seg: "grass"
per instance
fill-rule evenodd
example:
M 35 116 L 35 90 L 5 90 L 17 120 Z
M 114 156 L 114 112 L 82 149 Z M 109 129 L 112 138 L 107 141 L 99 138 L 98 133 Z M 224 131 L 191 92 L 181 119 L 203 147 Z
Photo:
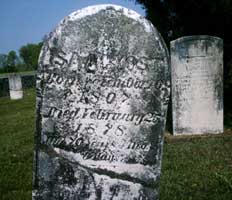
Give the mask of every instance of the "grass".
M 10 101 L 8 97 L 0 98 L 0 199 L 3 200 L 22 200 L 31 199 L 32 177 L 33 148 L 33 142 L 35 107 L 35 102 L 34 90 L 29 90 L 25 92 L 25 98 L 22 100 L 14 101 Z
M 183 140 L 183 138 L 177 138 L 169 141 L 164 147 L 164 154 L 161 183 L 161 199 L 164 200 L 203 200 L 227 200 L 232 199 L 232 153 L 231 149 L 232 145 L 232 134 L 225 134 L 219 136 L 199 137 Z
M 211 135 L 191 137 L 175 137 L 167 135 L 165 140 L 163 161 L 161 183 L 161 200 L 227 200 L 232 199 L 232 135 L 230 130 L 223 134 L 212 136 Z M 26 90 L 24 100 L 12 101 L 7 98 L 0 98 L 0 200 L 27 200 L 31 199 L 32 181 L 33 144 L 35 118 L 35 90 Z

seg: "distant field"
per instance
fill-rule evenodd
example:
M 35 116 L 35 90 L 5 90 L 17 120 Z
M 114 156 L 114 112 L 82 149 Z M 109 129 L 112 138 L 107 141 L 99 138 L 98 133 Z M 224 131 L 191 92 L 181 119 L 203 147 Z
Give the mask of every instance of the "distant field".
M 164 152 L 161 183 L 161 200 L 228 200 L 232 199 L 232 135 L 230 129 L 227 133 L 215 136 L 193 137 L 178 137 L 166 136 L 164 147 Z M 24 100 L 12 101 L 7 98 L 0 98 L 0 200 L 31 200 L 32 180 L 33 144 L 35 118 L 35 90 L 26 90 Z
M 25 75 L 31 75 L 36 73 L 36 71 L 25 71 L 23 72 L 8 73 L 0 73 L 0 79 L 2 77 L 6 77 L 10 75 L 10 74 L 14 74 Z

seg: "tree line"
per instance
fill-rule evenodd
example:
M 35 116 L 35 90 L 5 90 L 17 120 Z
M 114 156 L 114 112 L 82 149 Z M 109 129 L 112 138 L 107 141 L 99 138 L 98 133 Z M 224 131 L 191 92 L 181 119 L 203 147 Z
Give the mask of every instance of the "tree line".
M 7 54 L 0 54 L 0 73 L 6 73 L 24 71 L 32 71 L 37 69 L 38 65 L 38 60 L 40 51 L 42 47 L 42 42 L 41 42 L 37 44 L 29 44 L 22 46 L 19 50 L 19 56 L 15 51 L 11 51 Z
M 157 28 L 161 33 L 165 40 L 167 45 L 173 40 L 183 36 L 194 35 L 206 35 L 217 36 L 223 39 L 224 43 L 224 82 L 226 92 L 232 88 L 232 58 L 231 54 L 232 50 L 232 0 L 190 0 L 186 1 L 170 0 L 132 0 L 142 5 L 146 12 L 146 16 Z M 38 58 L 42 43 L 36 44 L 28 44 L 20 48 L 18 57 L 15 51 L 11 51 L 7 54 L 0 54 L 0 72 L 9 72 L 33 70 L 37 68 L 38 63 Z

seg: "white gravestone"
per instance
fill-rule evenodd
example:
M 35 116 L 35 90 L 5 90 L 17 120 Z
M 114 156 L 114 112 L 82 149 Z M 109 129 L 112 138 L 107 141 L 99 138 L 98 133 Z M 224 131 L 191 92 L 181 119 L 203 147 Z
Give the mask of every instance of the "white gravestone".
M 40 55 L 37 82 L 37 123 L 33 195 L 33 200 L 54 200 L 58 199 L 67 200 L 80 200 L 85 199 L 108 200 L 112 199 L 117 200 L 154 200 L 158 199 L 158 188 L 160 175 L 164 127 L 166 118 L 166 113 L 169 96 L 170 76 L 169 69 L 168 54 L 165 44 L 156 29 L 144 18 L 133 11 L 119 6 L 111 5 L 99 5 L 86 8 L 73 13 L 64 19 L 45 42 Z
M 23 98 L 23 94 L 22 83 L 21 77 L 22 76 L 18 75 L 13 74 L 15 75 L 10 75 L 8 78 L 9 83 L 10 97 L 13 100 L 21 99 Z
M 209 36 L 189 36 L 180 38 L 171 42 L 171 57 L 172 79 L 172 102 L 173 124 L 173 131 L 174 135 L 181 134 L 194 134 L 215 133 L 219 133 L 223 132 L 223 42 L 220 38 Z

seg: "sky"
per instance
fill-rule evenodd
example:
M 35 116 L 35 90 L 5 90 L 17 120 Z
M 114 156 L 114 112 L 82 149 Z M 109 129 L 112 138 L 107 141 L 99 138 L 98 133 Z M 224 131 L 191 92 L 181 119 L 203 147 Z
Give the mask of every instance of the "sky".
M 77 10 L 83 8 L 87 6 L 99 4 L 115 4 L 123 6 L 133 10 L 144 16 L 145 12 L 140 4 L 135 4 L 135 0 L 69 0 L 0 0 L 0 54 L 3 53 L 7 54 L 10 50 L 18 51 L 20 47 L 29 43 L 37 43 L 41 41 L 45 35 L 52 31 L 56 26 L 64 17 Z

